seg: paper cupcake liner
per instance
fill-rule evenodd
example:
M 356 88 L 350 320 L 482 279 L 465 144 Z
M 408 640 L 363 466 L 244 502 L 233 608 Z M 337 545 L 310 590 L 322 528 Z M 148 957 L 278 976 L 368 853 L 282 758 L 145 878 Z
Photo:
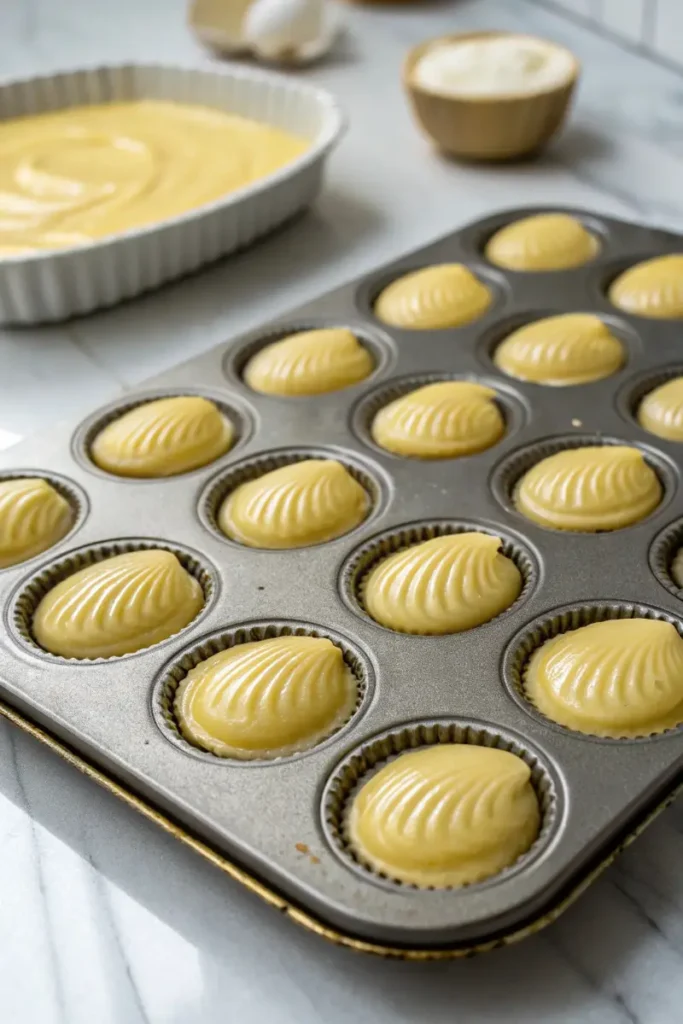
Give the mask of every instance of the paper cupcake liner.
M 443 743 L 468 744 L 503 750 L 519 756 L 531 769 L 531 782 L 538 798 L 541 814 L 541 827 L 538 837 L 528 851 L 507 868 L 483 881 L 459 887 L 438 887 L 439 891 L 456 891 L 460 889 L 481 889 L 512 878 L 536 861 L 549 844 L 558 829 L 564 808 L 564 799 L 560 783 L 548 760 L 532 746 L 514 734 L 478 721 L 462 719 L 432 719 L 395 727 L 374 737 L 347 755 L 336 768 L 326 784 L 322 800 L 322 827 L 329 844 L 346 866 L 381 885 L 415 891 L 434 891 L 437 887 L 425 887 L 409 884 L 378 872 L 365 861 L 361 852 L 355 849 L 348 833 L 348 818 L 353 801 L 361 786 L 387 763 L 407 751 Z
M 645 431 L 654 443 L 661 442 L 667 442 L 667 438 L 662 438 L 647 429 L 638 422 L 637 415 L 639 407 L 645 397 L 660 386 L 677 377 L 683 376 L 683 364 L 679 363 L 641 373 L 624 384 L 617 397 L 617 406 L 622 415 L 631 423 L 635 423 L 640 429 Z
M 24 470 L 19 469 L 0 472 L 0 482 L 15 479 L 37 478 L 46 480 L 70 505 L 73 515 L 72 525 L 68 532 L 55 544 L 35 555 L 31 558 L 0 569 L 0 573 L 9 570 L 16 570 L 47 556 L 54 549 L 65 544 L 70 541 L 83 524 L 89 512 L 89 503 L 87 495 L 83 489 L 72 481 L 58 474 L 42 470 L 28 469 Z
M 651 571 L 662 586 L 677 598 L 683 600 L 683 588 L 676 582 L 671 573 L 672 564 L 676 555 L 683 545 L 683 518 L 680 518 L 669 525 L 656 536 L 649 550 L 648 559 Z
M 363 442 L 385 456 L 431 463 L 436 465 L 460 458 L 472 458 L 494 447 L 519 429 L 525 421 L 525 407 L 506 385 L 474 374 L 464 374 L 435 372 L 414 375 L 394 380 L 379 386 L 360 400 L 354 408 L 351 421 L 352 429 Z M 496 391 L 494 400 L 505 422 L 505 434 L 487 448 L 471 453 L 443 458 L 430 458 L 398 454 L 377 444 L 372 436 L 371 429 L 374 418 L 383 407 L 421 387 L 444 381 L 458 381 L 482 384 Z
M 130 298 L 195 270 L 213 260 L 244 247 L 296 214 L 313 200 L 320 187 L 324 161 L 344 130 L 343 116 L 329 93 L 278 75 L 242 68 L 214 71 L 149 64 L 126 64 L 74 70 L 0 85 L 0 119 L 37 114 L 74 106 L 149 98 L 215 107 L 256 120 L 310 139 L 311 146 L 302 156 L 271 176 L 216 201 L 166 221 L 136 229 L 81 247 L 0 259 L 0 323 L 31 323 L 61 320 Z
M 367 524 L 383 507 L 385 496 L 385 489 L 382 482 L 359 460 L 349 453 L 328 448 L 301 447 L 284 449 L 247 458 L 231 467 L 208 484 L 199 499 L 198 516 L 203 525 L 217 538 L 232 545 L 241 543 L 225 535 L 218 525 L 217 519 L 220 508 L 226 497 L 239 486 L 285 466 L 310 459 L 325 459 L 339 461 L 367 493 L 370 504 L 368 513 L 361 523 L 340 536 L 347 537 L 351 533 Z M 275 553 L 294 550 L 291 548 L 278 549 L 261 549 Z M 321 545 L 298 545 L 296 551 L 307 547 Z M 319 543 L 332 543 L 340 537 Z
M 368 377 L 349 386 L 366 386 L 381 372 L 385 371 L 393 353 L 392 343 L 386 335 L 362 322 L 355 323 L 344 318 L 338 319 L 321 318 L 286 323 L 265 332 L 261 331 L 254 332 L 240 346 L 229 349 L 224 361 L 224 371 L 229 379 L 240 382 L 251 391 L 243 376 L 248 362 L 262 349 L 291 335 L 314 330 L 339 328 L 349 330 L 370 353 L 374 362 L 373 370 Z M 313 397 L 320 400 L 321 394 L 311 396 L 301 395 L 273 395 L 269 397 L 291 401 Z M 346 387 L 334 390 L 348 390 Z
M 662 499 L 647 517 L 616 531 L 607 531 L 616 533 L 640 524 L 660 512 L 671 499 L 676 489 L 676 476 L 668 461 L 657 452 L 642 444 L 613 437 L 596 434 L 568 434 L 533 443 L 514 451 L 503 459 L 494 470 L 491 479 L 491 488 L 495 498 L 507 512 L 511 512 L 527 523 L 538 525 L 517 510 L 515 498 L 517 487 L 525 473 L 542 460 L 562 451 L 584 447 L 618 446 L 622 445 L 638 449 L 657 476 L 662 487 Z M 551 532 L 572 533 L 572 530 L 558 530 L 545 524 L 542 528 Z M 592 531 L 597 535 L 605 531 Z
M 239 766 L 273 765 L 300 758 L 328 743 L 357 721 L 372 699 L 375 683 L 371 661 L 360 649 L 343 635 L 325 627 L 295 620 L 264 619 L 247 623 L 212 633 L 186 648 L 165 667 L 157 677 L 152 690 L 152 715 L 164 737 L 187 754 L 212 763 Z M 355 706 L 346 720 L 309 745 L 291 753 L 265 758 L 242 758 L 222 756 L 194 745 L 182 735 L 174 707 L 175 697 L 179 686 L 190 671 L 203 661 L 221 652 L 241 644 L 270 639 L 281 636 L 305 636 L 328 639 L 341 650 L 346 664 L 356 680 L 357 694 Z
M 534 620 L 512 639 L 503 656 L 502 674 L 504 683 L 509 693 L 520 707 L 533 717 L 556 730 L 570 734 L 576 738 L 611 744 L 638 743 L 662 737 L 681 730 L 681 725 L 665 730 L 640 736 L 611 737 L 575 730 L 554 721 L 537 708 L 526 690 L 525 679 L 529 661 L 534 652 L 547 641 L 561 634 L 595 623 L 609 620 L 643 618 L 669 622 L 683 638 L 683 621 L 668 612 L 649 605 L 617 601 L 587 601 L 563 607 Z
M 75 431 L 72 442 L 72 451 L 81 465 L 95 474 L 120 483 L 138 485 L 170 481 L 209 469 L 213 465 L 234 454 L 236 449 L 250 437 L 253 429 L 253 421 L 247 410 L 236 404 L 231 396 L 227 402 L 225 397 L 206 389 L 189 386 L 185 388 L 180 387 L 155 389 L 117 400 L 87 418 Z M 133 409 L 159 399 L 184 396 L 199 396 L 210 400 L 232 424 L 234 433 L 231 447 L 219 458 L 183 473 L 160 477 L 129 477 L 108 472 L 97 465 L 90 456 L 91 447 L 95 439 L 104 428 Z
M 475 531 L 500 538 L 502 542 L 501 552 L 515 563 L 522 576 L 523 583 L 521 592 L 512 604 L 497 615 L 472 629 L 477 629 L 487 625 L 516 610 L 527 600 L 538 582 L 539 572 L 537 561 L 528 548 L 505 530 L 489 524 L 483 525 L 476 521 L 444 519 L 413 523 L 389 530 L 372 538 L 351 554 L 342 567 L 339 578 L 339 589 L 346 604 L 359 615 L 380 628 L 395 632 L 375 621 L 367 612 L 364 601 L 364 590 L 369 574 L 378 564 L 397 552 L 437 537 Z M 455 634 L 438 634 L 440 638 Z
M 71 552 L 61 559 L 52 561 L 30 577 L 19 584 L 8 604 L 7 625 L 10 635 L 15 642 L 35 656 L 57 663 L 87 666 L 139 656 L 168 643 L 186 630 L 193 627 L 208 614 L 218 594 L 218 577 L 212 566 L 198 553 L 187 547 L 153 539 L 130 538 L 106 543 L 93 544 Z M 131 653 L 107 658 L 66 658 L 52 653 L 41 647 L 33 636 L 32 627 L 33 616 L 40 601 L 57 584 L 82 569 L 112 557 L 126 553 L 159 548 L 173 553 L 182 565 L 201 585 L 204 595 L 204 605 L 196 617 L 181 630 L 161 642 Z

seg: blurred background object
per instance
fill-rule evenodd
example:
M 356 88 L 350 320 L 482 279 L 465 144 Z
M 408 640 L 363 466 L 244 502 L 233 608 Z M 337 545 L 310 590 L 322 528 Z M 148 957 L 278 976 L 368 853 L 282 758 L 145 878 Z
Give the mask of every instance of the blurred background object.
M 292 65 L 303 64 L 319 59 L 331 48 L 339 27 L 339 13 L 337 8 L 327 0 L 193 0 L 189 17 L 190 25 L 200 40 L 212 49 L 224 55 L 250 55 L 262 61 Z

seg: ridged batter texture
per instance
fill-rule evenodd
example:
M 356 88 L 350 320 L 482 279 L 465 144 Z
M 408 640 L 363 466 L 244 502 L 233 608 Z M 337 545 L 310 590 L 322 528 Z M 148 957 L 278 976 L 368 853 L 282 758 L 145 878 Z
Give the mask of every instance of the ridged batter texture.
M 465 744 L 441 744 L 399 755 L 362 786 L 349 809 L 348 835 L 355 854 L 372 869 L 395 880 L 423 888 L 457 887 L 482 881 L 506 869 L 528 851 L 540 833 L 541 813 L 528 765 L 518 756 L 498 749 Z
M 273 549 L 295 548 L 329 541 L 351 530 L 365 518 L 370 508 L 369 496 L 361 484 L 357 482 L 343 465 L 335 460 L 307 459 L 274 470 L 239 486 L 224 499 L 217 518 L 219 527 L 227 536 L 248 546 Z
M 167 639 L 188 625 L 200 611 L 204 602 L 202 587 L 171 552 L 159 549 L 149 549 L 118 555 L 93 564 L 69 576 L 47 592 L 38 605 L 33 617 L 32 632 L 39 645 L 51 653 L 69 658 L 88 659 L 113 657 L 135 652 Z
M 0 569 L 29 560 L 59 542 L 71 529 L 74 519 L 73 511 L 68 501 L 44 479 L 27 477 L 0 481 Z
M 683 441 L 683 377 L 676 377 L 659 386 L 645 396 L 638 409 L 637 416 L 638 422 L 651 433 L 668 440 L 679 442 Z
M 199 396 L 180 396 L 156 400 L 137 406 L 111 422 L 98 433 L 91 446 L 90 453 L 92 460 L 101 468 L 118 476 L 145 478 L 168 477 L 204 466 L 227 452 L 233 443 L 234 428 L 213 402 Z
M 673 254 L 647 260 L 636 265 L 623 272 L 612 284 L 609 290 L 609 297 L 613 304 L 628 313 L 654 319 L 683 319 L 683 254 Z
M 578 267 L 590 261 L 599 253 L 598 239 L 588 231 L 578 219 L 566 214 L 541 214 L 515 221 L 496 232 L 486 245 L 485 252 L 486 258 L 495 265 L 517 271 L 556 271 Z
M 444 381 L 421 387 L 395 400 L 380 410 L 374 418 L 371 430 L 374 440 L 380 447 L 399 455 L 429 459 L 450 458 L 472 454 L 485 450 L 497 442 L 505 434 L 505 421 L 495 400 L 496 394 L 493 389 L 468 381 Z
M 160 222 L 203 206 L 269 175 L 295 160 L 309 147 L 307 141 L 255 121 L 209 107 L 149 99 L 76 107 L 4 120 L 0 142 L 0 256 L 86 245 L 94 240 Z
M 281 636 L 275 638 L 238 645 L 210 657 L 193 668 L 179 686 L 175 701 L 175 714 L 183 736 L 190 742 L 219 756 L 246 759 L 275 758 L 309 748 L 336 730 L 350 717 L 357 701 L 357 681 L 344 660 L 342 651 L 328 639 L 305 636 Z
M 410 273 L 394 281 L 383 290 L 376 301 L 375 314 L 383 322 L 390 325 L 413 330 L 435 330 L 459 327 L 478 319 L 486 313 L 494 299 L 491 292 L 465 265 L 455 263 L 430 266 Z
M 368 575 L 362 586 L 362 598 L 368 614 L 382 625 L 400 632 L 425 635 L 453 633 L 472 628 L 491 620 L 515 602 L 523 587 L 522 575 L 513 561 L 500 552 L 501 542 L 500 538 L 477 532 L 468 532 L 438 537 L 401 550 L 381 561 Z
M 607 445 L 575 448 L 561 451 L 540 461 L 523 476 L 515 491 L 514 502 L 522 514 L 543 526 L 561 530 L 584 532 L 612 531 L 632 525 L 649 515 L 662 500 L 662 487 L 656 473 L 646 462 L 639 450 L 628 446 Z
M 496 348 L 493 359 L 497 367 L 508 375 L 524 381 L 551 386 L 568 386 L 579 385 L 602 379 L 615 373 L 626 362 L 623 345 L 602 320 L 590 314 L 562 314 L 537 321 L 514 331 Z
M 628 618 L 594 623 L 559 635 L 545 642 L 530 658 L 525 675 L 524 687 L 529 699 L 544 715 L 567 728 L 586 733 L 617 738 L 642 736 L 661 732 L 683 722 L 683 640 L 671 623 L 641 618 Z
M 375 368 L 372 356 L 351 331 L 343 328 L 326 328 L 296 333 L 266 346 L 250 359 L 244 371 L 244 380 L 254 390 L 266 394 L 288 396 L 310 396 L 336 391 L 353 385 L 367 378 Z

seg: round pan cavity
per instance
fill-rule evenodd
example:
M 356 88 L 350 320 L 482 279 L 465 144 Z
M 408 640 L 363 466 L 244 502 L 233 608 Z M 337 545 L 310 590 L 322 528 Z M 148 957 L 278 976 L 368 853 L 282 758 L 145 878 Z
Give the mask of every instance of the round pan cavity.
M 136 657 L 169 643 L 186 630 L 193 627 L 207 615 L 217 598 L 219 590 L 219 576 L 215 569 L 203 556 L 186 546 L 148 538 L 127 538 L 82 547 L 57 560 L 53 560 L 19 583 L 8 603 L 5 614 L 6 627 L 14 642 L 33 655 L 49 661 L 76 666 L 86 666 Z M 82 569 L 115 556 L 131 552 L 156 549 L 168 551 L 175 555 L 185 570 L 200 583 L 204 596 L 204 604 L 198 615 L 179 632 L 161 642 L 128 654 L 94 659 L 67 658 L 47 651 L 38 644 L 32 633 L 32 620 L 38 605 L 44 596 L 58 583 Z
M 683 546 L 683 516 L 664 528 L 654 539 L 649 549 L 648 560 L 650 568 L 658 582 L 670 593 L 680 600 L 683 600 L 683 589 L 673 577 L 671 570 L 674 559 L 678 552 Z
M 345 604 L 358 615 L 378 628 L 395 632 L 372 618 L 366 610 L 363 597 L 364 584 L 370 572 L 390 555 L 436 537 L 469 532 L 479 532 L 500 538 L 502 542 L 501 553 L 513 561 L 521 573 L 523 582 L 521 593 L 511 606 L 492 619 L 472 628 L 480 629 L 519 609 L 535 589 L 540 577 L 539 562 L 529 547 L 515 534 L 494 524 L 465 520 L 447 520 L 443 519 L 409 523 L 383 532 L 370 539 L 350 554 L 341 567 L 338 580 L 338 586 Z M 451 636 L 455 634 L 440 634 L 435 639 Z
M 595 266 L 598 261 L 602 259 L 609 246 L 609 231 L 605 224 L 596 217 L 580 210 L 551 208 L 531 208 L 516 210 L 512 216 L 508 214 L 500 217 L 493 226 L 488 220 L 486 229 L 481 228 L 477 230 L 475 244 L 479 257 L 486 261 L 487 266 L 493 267 L 506 274 L 512 275 L 513 279 L 522 277 L 529 278 L 536 276 L 543 277 L 547 282 L 549 275 L 558 280 L 562 274 L 574 274 Z M 590 258 L 575 266 L 551 269 L 517 269 L 491 262 L 486 254 L 486 248 L 495 236 L 505 229 L 533 218 L 559 215 L 570 217 L 581 225 L 597 242 L 597 249 Z
M 349 387 L 366 386 L 387 370 L 395 356 L 395 348 L 390 338 L 376 327 L 371 327 L 362 321 L 354 322 L 346 320 L 317 320 L 313 319 L 286 323 L 265 332 L 261 331 L 252 333 L 238 345 L 231 344 L 223 358 L 223 372 L 230 382 L 242 385 L 250 394 L 264 398 L 288 401 L 306 399 L 324 399 L 330 392 L 307 396 L 262 394 L 253 390 L 244 380 L 243 374 L 249 361 L 259 352 L 270 345 L 296 334 L 315 330 L 332 329 L 348 329 L 370 353 L 374 363 L 373 371 L 366 379 Z M 345 391 L 350 388 L 337 389 Z
M 318 447 L 293 447 L 264 452 L 244 459 L 232 465 L 208 483 L 200 495 L 197 510 L 200 521 L 213 536 L 226 543 L 242 545 L 222 532 L 218 524 L 218 514 L 221 506 L 228 495 L 238 487 L 282 467 L 311 459 L 335 460 L 341 463 L 349 473 L 364 489 L 368 495 L 370 503 L 368 515 L 360 524 L 341 536 L 321 543 L 328 544 L 347 537 L 356 530 L 366 526 L 368 522 L 384 511 L 388 500 L 389 486 L 385 477 L 356 456 L 343 450 Z M 271 549 L 254 548 L 253 550 L 268 550 L 274 553 L 286 553 L 293 548 Z M 306 546 L 295 548 L 300 551 Z
M 638 449 L 657 476 L 662 487 L 662 500 L 645 519 L 611 532 L 620 533 L 641 525 L 653 516 L 658 515 L 671 500 L 677 488 L 677 471 L 668 459 L 659 452 L 641 443 L 595 434 L 568 434 L 544 439 L 517 449 L 508 455 L 494 468 L 490 482 L 493 495 L 506 512 L 510 513 L 530 526 L 551 532 L 572 535 L 575 531 L 558 529 L 540 524 L 522 514 L 516 507 L 514 498 L 515 490 L 522 477 L 535 465 L 545 459 L 562 451 L 585 447 L 624 446 Z M 603 536 L 606 531 L 587 532 L 581 535 Z
M 676 445 L 680 443 L 666 439 L 649 431 L 639 423 L 637 416 L 639 407 L 648 394 L 669 381 L 677 377 L 683 377 L 683 362 L 645 371 L 637 375 L 626 382 L 617 394 L 616 403 L 618 411 L 627 422 L 635 425 L 653 439 L 653 443 L 670 443 Z
M 404 723 L 378 734 L 349 752 L 335 767 L 324 788 L 321 807 L 322 827 L 329 845 L 342 862 L 365 880 L 393 890 L 430 891 L 380 874 L 363 861 L 362 857 L 353 847 L 348 834 L 348 816 L 353 800 L 361 786 L 386 764 L 405 752 L 442 743 L 469 744 L 504 750 L 520 757 L 531 768 L 531 781 L 541 808 L 541 831 L 530 849 L 508 868 L 486 880 L 460 888 L 480 891 L 508 881 L 537 862 L 559 831 L 565 805 L 564 792 L 558 775 L 549 759 L 527 740 L 512 731 L 472 719 L 460 718 L 440 718 Z M 439 891 L 461 891 L 451 887 Z
M 326 746 L 355 725 L 372 701 L 375 690 L 375 675 L 371 660 L 359 646 L 337 631 L 303 621 L 283 619 L 265 619 L 247 622 L 210 633 L 180 652 L 159 673 L 153 685 L 151 697 L 152 715 L 163 736 L 183 752 L 211 764 L 236 767 L 254 767 L 278 764 L 299 759 Z M 304 636 L 328 639 L 341 650 L 346 664 L 353 674 L 357 685 L 357 698 L 355 706 L 347 720 L 326 737 L 310 747 L 289 755 L 264 759 L 243 759 L 221 756 L 194 745 L 182 735 L 174 710 L 174 701 L 178 688 L 189 672 L 201 662 L 216 654 L 241 644 L 275 638 L 281 636 Z
M 72 511 L 73 517 L 72 525 L 68 532 L 54 545 L 31 558 L 0 569 L 0 573 L 19 570 L 47 556 L 51 550 L 60 546 L 71 540 L 76 532 L 81 528 L 89 513 L 89 501 L 86 492 L 73 481 L 58 474 L 43 470 L 29 469 L 24 470 L 19 469 L 0 472 L 0 482 L 13 480 L 37 478 L 44 480 L 53 487 L 68 503 Z
M 232 396 L 228 397 L 217 392 L 188 386 L 187 388 L 162 388 L 136 394 L 113 402 L 88 417 L 76 430 L 72 439 L 72 451 L 77 461 L 90 472 L 106 479 L 132 485 L 158 484 L 183 478 L 212 469 L 218 463 L 233 455 L 236 449 L 247 441 L 253 430 L 252 416 L 243 406 L 236 403 Z M 204 398 L 212 402 L 231 423 L 234 430 L 233 443 L 226 453 L 212 462 L 180 474 L 158 477 L 132 477 L 115 474 L 100 468 L 89 455 L 95 439 L 104 428 L 134 409 L 160 399 L 186 396 Z
M 561 391 L 587 387 L 609 381 L 624 373 L 636 354 L 641 350 L 641 339 L 633 328 L 619 317 L 606 312 L 583 308 L 560 310 L 556 309 L 530 310 L 500 321 L 482 334 L 477 346 L 477 356 L 482 365 L 487 371 L 503 375 L 504 380 L 520 385 Z M 526 380 L 508 374 L 494 362 L 495 352 L 510 335 L 521 329 L 555 317 L 574 314 L 591 315 L 602 321 L 622 344 L 625 357 L 623 364 L 613 374 L 580 384 L 558 386 L 530 380 Z
M 470 374 L 445 373 L 435 372 L 397 378 L 377 387 L 362 397 L 353 408 L 351 415 L 351 426 L 354 433 L 364 444 L 385 456 L 438 464 L 458 459 L 475 457 L 484 452 L 479 452 L 442 459 L 429 459 L 416 456 L 399 455 L 380 446 L 373 439 L 371 430 L 373 421 L 382 408 L 394 401 L 426 385 L 448 381 L 459 381 L 480 384 L 490 388 L 496 392 L 494 401 L 505 421 L 505 433 L 495 444 L 501 443 L 504 439 L 517 432 L 529 418 L 527 406 L 513 388 L 499 380 Z
M 554 730 L 581 740 L 610 744 L 635 744 L 654 741 L 681 731 L 683 726 L 646 736 L 630 737 L 602 736 L 572 729 L 554 721 L 538 710 L 526 693 L 524 681 L 529 659 L 545 642 L 563 633 L 569 632 L 594 623 L 618 619 L 637 619 L 642 618 L 667 622 L 674 626 L 679 635 L 683 637 L 683 621 L 670 613 L 650 605 L 618 601 L 593 600 L 559 607 L 533 620 L 513 637 L 503 654 L 502 669 L 503 682 L 512 699 L 529 715 Z
M 477 329 L 503 307 L 509 299 L 510 289 L 503 273 L 491 265 L 486 265 L 476 261 L 463 260 L 457 256 L 453 259 L 446 256 L 426 262 L 412 262 L 408 265 L 384 271 L 366 278 L 359 284 L 355 296 L 355 304 L 360 315 L 385 331 L 405 335 L 411 334 L 418 335 L 423 343 L 431 336 L 442 339 L 446 332 L 457 332 L 473 328 Z M 392 283 L 415 272 L 446 263 L 457 263 L 466 267 L 479 281 L 491 290 L 492 300 L 489 306 L 479 317 L 459 326 L 425 330 L 413 328 L 408 328 L 386 323 L 375 314 L 375 307 L 380 294 Z

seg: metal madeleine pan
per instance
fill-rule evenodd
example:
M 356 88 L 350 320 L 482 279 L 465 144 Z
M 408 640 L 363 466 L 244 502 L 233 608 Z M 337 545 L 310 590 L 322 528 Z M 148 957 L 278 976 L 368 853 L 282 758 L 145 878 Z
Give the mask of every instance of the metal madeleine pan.
M 113 235 L 81 247 L 0 258 L 0 323 L 32 323 L 57 321 L 105 307 L 157 287 L 254 242 L 310 204 L 319 192 L 326 158 L 343 133 L 344 118 L 330 93 L 277 74 L 239 67 L 213 71 L 158 64 L 129 63 L 77 69 L 23 80 L 0 82 L 0 120 L 85 105 L 149 98 L 215 107 L 278 127 L 311 140 L 308 151 L 272 175 L 215 201 L 171 219 Z
M 605 860 L 679 785 L 683 766 L 683 728 L 633 741 L 586 737 L 553 725 L 521 699 L 513 677 L 540 623 L 552 630 L 591 614 L 651 614 L 683 629 L 682 592 L 668 582 L 668 561 L 682 538 L 681 446 L 647 434 L 625 410 L 624 399 L 646 379 L 656 380 L 681 363 L 679 324 L 617 314 L 620 330 L 629 339 L 626 365 L 610 378 L 579 387 L 546 388 L 505 377 L 490 360 L 491 345 L 507 328 L 551 313 L 582 311 L 615 317 L 604 290 L 614 267 L 683 248 L 676 236 L 577 211 L 601 238 L 601 252 L 590 265 L 566 272 L 521 274 L 487 267 L 481 250 L 495 228 L 538 209 L 505 211 L 471 225 L 331 292 L 258 331 L 231 340 L 143 385 L 130 399 L 183 392 L 208 394 L 251 424 L 235 449 L 213 464 L 175 478 L 141 482 L 92 471 L 84 440 L 109 407 L 76 424 L 63 425 L 1 454 L 0 476 L 38 470 L 83 493 L 89 509 L 77 532 L 37 559 L 0 572 L 0 606 L 7 627 L 0 639 L 0 697 L 18 722 L 34 721 L 107 785 L 216 862 L 296 919 L 335 941 L 387 955 L 441 956 L 494 947 L 506 935 L 519 939 L 553 918 Z M 406 744 L 440 742 L 452 736 L 514 750 L 529 763 L 546 818 L 540 842 L 519 864 L 480 885 L 433 892 L 393 883 L 358 864 L 344 842 L 344 806 L 357 778 Z M 178 739 L 173 723 L 171 688 L 201 653 L 255 634 L 274 635 L 284 628 L 330 637 L 368 678 L 359 710 L 337 733 L 296 756 L 249 764 L 199 755 Z M 137 538 L 191 554 L 215 576 L 214 596 L 200 617 L 180 634 L 134 655 L 88 663 L 48 657 L 16 632 L 14 612 L 81 552 L 119 549 Z M 463 634 L 434 637 L 397 634 L 368 618 L 358 595 L 366 560 L 405 541 L 465 525 L 500 536 L 526 573 L 522 598 L 496 619 Z M 206 508 L 241 475 L 306 451 L 345 461 L 372 484 L 373 513 L 350 533 L 320 545 L 288 551 L 255 550 L 217 535 Z M 554 444 L 611 442 L 616 438 L 641 447 L 665 483 L 665 499 L 643 522 L 611 534 L 573 534 L 544 529 L 517 513 L 509 498 L 517 467 Z M 392 396 L 408 381 L 445 377 L 484 380 L 496 389 L 506 410 L 507 434 L 491 449 L 468 457 L 435 462 L 396 457 L 371 444 L 365 414 L 379 395 Z M 382 357 L 367 381 L 324 396 L 289 399 L 254 393 L 241 377 L 244 355 L 291 324 L 330 323 L 382 338 Z M 483 318 L 461 329 L 423 333 L 377 324 L 371 304 L 383 282 L 421 265 L 452 260 L 465 262 L 497 282 L 497 303 Z

